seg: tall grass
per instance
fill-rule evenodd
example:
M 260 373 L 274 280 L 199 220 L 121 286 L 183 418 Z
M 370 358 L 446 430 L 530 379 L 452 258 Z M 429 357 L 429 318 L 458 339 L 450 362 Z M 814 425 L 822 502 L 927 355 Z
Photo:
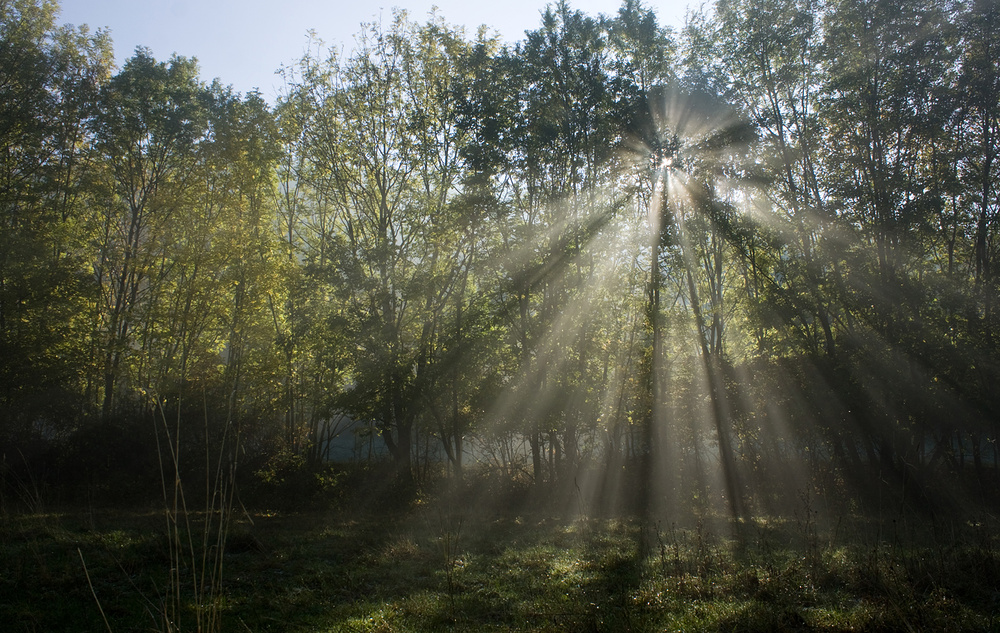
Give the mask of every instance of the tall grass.
M 159 628 L 162 633 L 173 633 L 190 629 L 199 633 L 221 631 L 222 587 L 226 544 L 234 516 L 239 433 L 229 411 L 221 437 L 214 451 L 210 441 L 210 423 L 207 404 L 204 408 L 204 457 L 203 505 L 194 512 L 188 504 L 188 494 L 182 477 L 181 458 L 182 416 L 180 406 L 172 426 L 161 402 L 157 401 L 157 411 L 162 434 L 156 433 L 170 566 L 168 583 L 159 602 Z

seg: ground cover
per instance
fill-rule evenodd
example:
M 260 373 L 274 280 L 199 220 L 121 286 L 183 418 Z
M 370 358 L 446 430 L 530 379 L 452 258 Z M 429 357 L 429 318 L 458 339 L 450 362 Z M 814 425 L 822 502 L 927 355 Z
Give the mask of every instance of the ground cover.
M 821 526 L 808 513 L 736 523 L 717 517 L 627 519 L 553 516 L 537 508 L 517 514 L 483 511 L 431 500 L 392 512 L 333 510 L 244 514 L 228 528 L 219 598 L 200 607 L 219 613 L 224 631 L 986 631 L 1000 629 L 1000 552 L 991 516 L 947 523 L 898 517 L 880 520 L 846 516 Z M 169 569 L 179 563 L 171 553 L 161 512 L 86 511 L 6 515 L 0 525 L 0 621 L 8 631 L 107 631 L 193 630 L 194 604 L 188 603 L 176 622 L 164 622 Z M 191 578 L 189 563 L 180 560 L 182 580 Z

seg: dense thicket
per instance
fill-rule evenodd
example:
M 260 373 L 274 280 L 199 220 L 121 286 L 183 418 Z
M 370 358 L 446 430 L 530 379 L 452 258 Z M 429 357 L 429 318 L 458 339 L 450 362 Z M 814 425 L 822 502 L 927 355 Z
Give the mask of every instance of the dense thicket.
M 589 16 L 557 2 L 521 41 L 504 45 L 482 29 L 472 38 L 434 13 L 423 24 L 398 11 L 389 25 L 367 25 L 346 54 L 320 43 L 283 71 L 287 86 L 275 105 L 201 80 L 191 59 L 156 60 L 143 48 L 115 69 L 107 35 L 55 24 L 57 4 L 42 0 L 0 0 L 0 473 L 4 502 L 38 501 L 49 484 L 66 495 L 158 490 L 158 457 L 169 445 L 193 470 L 243 455 L 241 468 L 259 483 L 299 478 L 346 442 L 357 460 L 389 460 L 400 486 L 442 470 L 461 480 L 470 468 L 510 481 L 565 490 L 585 508 L 717 505 L 737 514 L 769 510 L 808 491 L 844 504 L 878 498 L 934 512 L 960 501 L 989 502 L 1000 476 L 997 236 L 1000 116 L 1000 8 L 994 0 L 946 3 L 929 0 L 721 0 L 674 33 L 637 0 L 626 0 L 615 16 Z

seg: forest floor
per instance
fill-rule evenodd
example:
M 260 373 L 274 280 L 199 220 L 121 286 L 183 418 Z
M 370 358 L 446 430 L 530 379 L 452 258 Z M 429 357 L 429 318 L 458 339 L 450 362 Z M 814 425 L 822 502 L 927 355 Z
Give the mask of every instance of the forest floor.
M 198 543 L 181 554 L 171 547 L 163 512 L 86 511 L 3 515 L 0 519 L 0 627 L 10 632 L 196 630 L 199 617 L 204 630 L 243 631 L 881 631 L 1000 631 L 1000 537 L 986 519 L 964 522 L 948 531 L 899 520 L 876 521 L 845 517 L 822 529 L 809 514 L 785 519 L 757 519 L 740 523 L 704 517 L 681 524 L 635 519 L 566 519 L 535 510 L 521 515 L 463 511 L 431 502 L 417 502 L 404 511 L 356 513 L 326 510 L 297 513 L 242 513 L 227 530 L 220 581 L 213 583 L 207 570 L 204 597 L 193 599 L 193 574 L 201 570 Z M 170 570 L 179 570 L 180 591 L 170 589 Z M 201 539 L 197 515 L 191 527 L 195 542 Z M 205 551 L 210 563 L 218 549 L 210 545 Z

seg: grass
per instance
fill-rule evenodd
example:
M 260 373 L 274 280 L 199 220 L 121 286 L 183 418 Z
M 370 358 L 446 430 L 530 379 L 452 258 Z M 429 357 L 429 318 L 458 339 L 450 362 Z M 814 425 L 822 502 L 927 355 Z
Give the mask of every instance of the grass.
M 572 520 L 536 512 L 515 516 L 479 512 L 460 515 L 436 503 L 423 503 L 397 513 L 352 513 L 323 511 L 245 516 L 230 528 L 222 587 L 222 629 L 228 631 L 376 632 L 391 631 L 1000 631 L 1000 551 L 991 523 L 985 518 L 948 527 L 847 517 L 824 529 L 796 518 L 757 519 L 738 526 L 715 516 L 683 523 L 618 519 Z M 82 553 L 94 590 L 114 632 L 157 630 L 171 559 L 161 513 L 91 512 L 12 515 L 0 522 L 0 619 L 7 631 L 107 631 L 79 558 Z M 192 630 L 181 614 L 177 630 Z

